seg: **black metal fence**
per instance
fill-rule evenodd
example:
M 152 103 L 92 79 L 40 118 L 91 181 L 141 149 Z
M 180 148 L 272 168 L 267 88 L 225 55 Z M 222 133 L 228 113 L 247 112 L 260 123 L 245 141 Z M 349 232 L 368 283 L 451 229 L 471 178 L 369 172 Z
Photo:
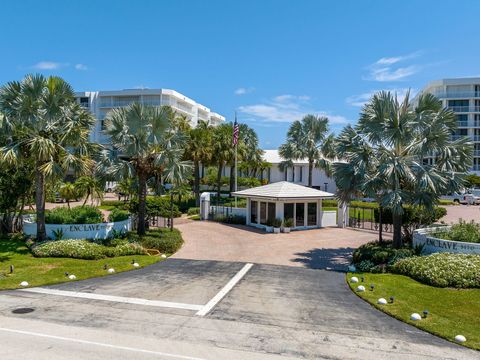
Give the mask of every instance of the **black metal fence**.
M 381 225 L 383 232 L 393 233 L 393 225 L 386 223 L 382 223 L 380 215 L 378 209 L 371 207 L 350 207 L 348 217 L 348 226 L 352 228 L 359 229 L 375 231 L 379 231 Z
M 146 228 L 166 228 L 170 227 L 170 218 L 161 217 L 159 216 L 148 216 L 146 220 Z M 136 230 L 138 226 L 138 219 L 135 215 L 132 220 L 132 230 Z

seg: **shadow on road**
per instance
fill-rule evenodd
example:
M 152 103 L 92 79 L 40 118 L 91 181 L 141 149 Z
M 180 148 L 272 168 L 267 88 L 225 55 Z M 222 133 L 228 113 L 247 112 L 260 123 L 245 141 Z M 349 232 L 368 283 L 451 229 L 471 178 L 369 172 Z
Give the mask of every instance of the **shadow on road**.
M 321 248 L 312 249 L 307 252 L 295 253 L 298 257 L 291 260 L 294 262 L 303 263 L 305 267 L 313 269 L 322 269 L 346 272 L 349 264 L 350 264 L 352 255 L 354 248 L 349 247 L 347 248 L 339 248 L 335 249 Z

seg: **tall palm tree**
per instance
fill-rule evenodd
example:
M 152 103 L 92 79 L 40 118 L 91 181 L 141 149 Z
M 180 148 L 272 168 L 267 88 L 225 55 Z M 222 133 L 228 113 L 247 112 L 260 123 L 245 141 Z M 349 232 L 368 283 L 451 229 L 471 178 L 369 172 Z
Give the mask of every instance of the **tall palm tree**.
M 99 200 L 103 198 L 103 192 L 104 194 L 103 188 L 100 183 L 98 179 L 93 176 L 81 176 L 76 180 L 74 184 L 77 191 L 81 196 L 85 196 L 84 202 L 83 202 L 82 206 L 86 206 L 85 205 L 89 197 L 93 206 L 94 200 Z
M 69 169 L 81 174 L 85 173 L 95 164 L 90 156 L 98 149 L 98 145 L 91 144 L 88 140 L 90 130 L 95 121 L 91 114 L 75 102 L 73 88 L 61 78 L 52 76 L 47 78 L 41 75 L 28 75 L 20 82 L 14 81 L 6 84 L 0 90 L 0 111 L 4 113 L 6 125 L 11 136 L 10 141 L 0 149 L 0 161 L 15 165 L 24 158 L 34 164 L 35 180 L 35 196 L 37 227 L 37 239 L 41 241 L 46 240 L 45 221 L 45 179 L 56 176 L 63 177 Z
M 213 154 L 212 161 L 217 167 L 217 188 L 218 196 L 220 196 L 222 177 L 222 172 L 226 164 L 232 163 L 235 155 L 235 151 L 232 144 L 233 138 L 233 125 L 230 123 L 225 123 L 214 127 L 212 136 L 213 144 Z
M 421 205 L 430 212 L 442 194 L 460 190 L 463 186 L 463 179 L 472 163 L 472 145 L 467 137 L 452 141 L 451 136 L 456 126 L 454 112 L 442 108 L 440 101 L 430 94 L 420 96 L 416 106 L 410 102 L 409 93 L 402 102 L 389 92 L 381 92 L 374 95 L 361 111 L 359 123 L 355 127 L 347 126 L 338 137 L 336 148 L 338 155 L 342 160 L 333 164 L 338 196 L 342 202 L 347 202 L 358 192 L 379 199 L 380 207 L 390 209 L 393 215 L 394 235 L 394 246 L 398 247 L 402 246 L 401 224 L 404 204 Z M 433 157 L 434 163 L 427 161 L 428 157 Z
M 186 157 L 193 162 L 194 186 L 193 185 L 196 201 L 196 205 L 199 206 L 200 198 L 200 163 L 204 166 L 210 163 L 212 156 L 212 128 L 205 122 L 200 121 L 196 128 L 190 130 L 188 144 L 185 151 Z
M 135 176 L 138 184 L 138 225 L 137 232 L 140 236 L 145 234 L 147 180 L 159 169 L 160 169 L 166 180 L 176 185 L 184 182 L 190 172 L 191 166 L 190 162 L 182 160 L 186 140 L 186 136 L 175 128 L 174 120 L 175 114 L 169 106 L 154 107 L 135 103 L 123 108 L 114 109 L 108 114 L 105 122 L 106 134 L 110 137 L 113 150 L 103 152 L 99 170 L 101 171 L 107 169 L 118 176 L 123 177 Z
M 308 186 L 312 187 L 313 170 L 314 166 L 326 169 L 327 164 L 326 160 L 326 151 L 322 151 L 324 146 L 331 146 L 331 141 L 325 141 L 330 137 L 326 136 L 329 130 L 328 122 L 328 118 L 314 115 L 306 115 L 301 121 L 297 120 L 292 123 L 287 133 L 286 143 L 280 146 L 279 153 L 285 160 L 281 165 L 283 169 L 289 166 L 293 166 L 294 161 L 304 159 L 308 160 Z
M 78 190 L 73 183 L 67 182 L 63 184 L 62 184 L 59 190 L 59 193 L 62 198 L 66 200 L 68 208 L 70 208 L 70 201 L 75 200 L 78 196 Z

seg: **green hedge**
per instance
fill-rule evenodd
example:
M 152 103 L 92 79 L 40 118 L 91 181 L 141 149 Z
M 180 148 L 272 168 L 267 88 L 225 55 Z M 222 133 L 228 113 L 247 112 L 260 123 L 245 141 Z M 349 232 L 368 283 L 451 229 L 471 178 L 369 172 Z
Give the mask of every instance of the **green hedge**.
M 461 221 L 460 223 L 452 225 L 448 230 L 440 227 L 432 232 L 431 236 L 442 239 L 455 241 L 476 243 L 480 243 L 480 224 L 472 222 L 468 222 Z
M 111 222 L 117 222 L 126 220 L 129 218 L 130 214 L 128 211 L 119 209 L 120 208 L 114 208 L 110 213 L 108 219 Z
M 357 269 L 358 270 L 364 272 L 384 272 L 397 261 L 401 259 L 413 256 L 417 253 L 414 249 L 406 247 L 399 249 L 392 248 L 392 242 L 387 242 L 381 243 L 375 242 L 371 242 L 361 246 L 353 252 L 353 262 Z
M 123 210 L 126 210 L 128 207 L 129 203 L 122 200 L 102 200 L 100 206 L 111 207 L 119 208 Z
M 104 221 L 103 216 L 101 212 L 98 208 L 90 206 L 78 206 L 73 208 L 63 207 L 59 207 L 49 210 L 45 210 L 45 220 L 46 224 L 91 224 L 100 223 Z
M 171 209 L 171 203 L 169 197 L 153 196 L 149 196 L 146 200 L 146 204 L 147 216 L 151 217 L 154 216 L 158 216 L 167 218 L 170 217 Z M 130 201 L 129 205 L 129 209 L 131 213 L 138 213 L 138 201 L 139 200 L 135 199 Z M 173 203 L 173 217 L 180 217 L 181 213 L 177 205 Z
M 128 238 L 132 241 L 140 243 L 144 248 L 149 249 L 154 249 L 158 250 L 163 253 L 172 254 L 176 252 L 180 249 L 183 244 L 183 239 L 179 230 L 175 229 L 174 228 L 172 232 L 170 229 L 163 228 L 159 229 L 149 230 L 144 236 L 140 236 L 133 232 L 128 233 Z
M 473 288 L 480 288 L 480 255 L 455 254 L 443 253 L 437 253 L 427 256 L 419 256 L 401 260 L 395 263 L 391 270 L 396 273 L 406 275 L 416 280 L 429 285 L 440 287 Z
M 137 243 L 131 243 L 126 240 L 119 242 L 118 241 L 116 246 L 106 246 L 95 243 L 88 240 L 60 240 L 56 241 L 50 241 L 39 244 L 32 247 L 32 252 L 35 257 L 54 257 L 71 258 L 91 260 L 110 257 L 146 254 L 146 251 Z
M 187 214 L 187 215 L 192 216 L 192 215 L 196 215 L 200 214 L 200 208 L 198 207 L 192 207 L 188 209 Z

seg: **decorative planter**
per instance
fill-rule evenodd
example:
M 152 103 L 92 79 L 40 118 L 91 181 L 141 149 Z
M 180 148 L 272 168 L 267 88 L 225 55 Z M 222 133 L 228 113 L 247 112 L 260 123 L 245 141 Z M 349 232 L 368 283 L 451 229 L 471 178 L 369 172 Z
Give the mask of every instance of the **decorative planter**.
M 434 237 L 429 233 L 434 229 L 430 228 L 423 229 L 419 229 L 414 231 L 413 238 L 413 246 L 419 246 L 423 247 L 422 252 L 424 254 L 430 254 L 440 252 L 457 253 L 472 254 L 476 254 L 480 255 L 480 244 L 476 243 L 462 242 L 450 240 L 440 239 Z M 451 227 L 446 225 L 445 229 L 449 229 Z
M 46 224 L 46 229 L 47 237 L 53 239 L 55 238 L 54 231 L 59 231 L 63 234 L 61 239 L 105 239 L 112 236 L 112 232 L 126 232 L 131 230 L 132 226 L 132 221 L 130 217 L 129 219 L 117 222 L 90 224 Z M 37 225 L 30 216 L 25 216 L 23 219 L 23 231 L 25 235 L 36 236 L 37 230 Z
M 290 227 L 284 227 L 283 229 L 283 233 L 290 233 L 291 229 Z
M 280 228 L 278 228 L 274 227 L 273 230 L 274 233 L 276 234 L 280 233 Z
M 271 226 L 265 226 L 265 231 L 268 233 L 272 233 L 274 230 L 275 229 Z

